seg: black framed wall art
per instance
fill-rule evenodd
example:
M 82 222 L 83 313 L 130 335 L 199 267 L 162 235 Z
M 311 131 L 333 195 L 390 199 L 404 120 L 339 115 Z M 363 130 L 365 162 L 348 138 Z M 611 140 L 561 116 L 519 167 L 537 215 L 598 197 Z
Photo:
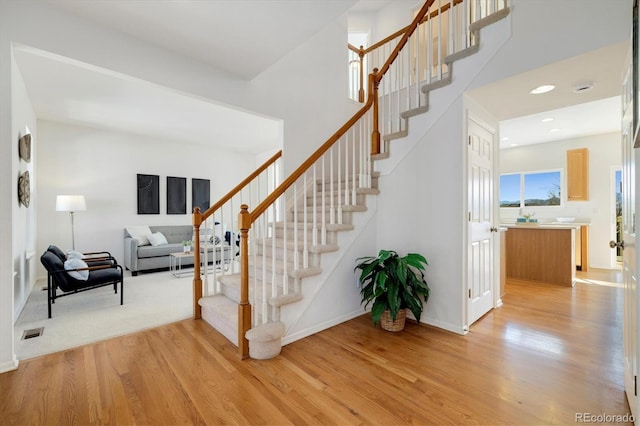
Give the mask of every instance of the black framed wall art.
M 137 214 L 160 214 L 159 203 L 159 175 L 137 174 Z
M 186 193 L 187 179 L 183 177 L 174 177 L 168 176 L 166 189 L 167 191 L 167 214 L 186 214 Z
M 210 207 L 210 179 L 202 179 L 192 178 L 192 213 L 195 207 L 199 207 L 202 213 Z

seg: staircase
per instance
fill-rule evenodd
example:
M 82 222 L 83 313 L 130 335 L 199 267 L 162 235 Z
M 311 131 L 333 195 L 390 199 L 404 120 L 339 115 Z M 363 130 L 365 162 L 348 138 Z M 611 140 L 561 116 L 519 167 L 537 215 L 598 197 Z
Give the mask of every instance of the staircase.
M 464 38 L 469 40 L 469 45 L 445 56 L 437 47 L 442 62 L 421 61 L 416 52 L 419 42 L 412 43 L 410 37 L 415 33 L 419 39 L 421 26 L 429 25 L 430 34 L 433 19 L 456 7 L 466 7 L 466 1 L 452 0 L 434 10 L 429 8 L 435 0 L 429 0 L 404 33 L 385 41 L 395 46 L 384 64 L 377 64 L 372 60 L 367 102 L 360 111 L 319 148 L 316 153 L 274 190 L 262 196 L 252 213 L 244 202 L 237 222 L 242 236 L 241 254 L 227 273 L 217 274 L 213 267 L 213 291 L 209 291 L 208 272 L 204 274 L 205 283 L 203 297 L 199 297 L 202 284 L 198 267 L 193 281 L 197 300 L 196 319 L 200 310 L 202 318 L 238 347 L 241 355 L 259 359 L 270 358 L 278 354 L 285 335 L 309 307 L 318 290 L 309 287 L 324 286 L 328 276 L 323 260 L 332 255 L 332 266 L 364 226 L 357 219 L 370 213 L 370 205 L 375 205 L 380 173 L 374 171 L 373 162 L 390 157 L 390 141 L 408 136 L 410 119 L 429 110 L 429 93 L 452 83 L 454 63 L 478 51 L 481 28 L 506 17 L 510 10 L 506 7 L 497 7 L 488 14 L 473 21 L 464 32 Z M 193 221 L 197 228 L 204 219 L 214 214 L 213 207 L 202 215 L 197 211 Z M 355 284 L 350 291 L 359 304 Z M 404 72 L 412 65 L 416 75 Z M 454 23 L 454 13 L 448 13 L 449 22 Z M 434 57 L 428 48 L 425 58 Z

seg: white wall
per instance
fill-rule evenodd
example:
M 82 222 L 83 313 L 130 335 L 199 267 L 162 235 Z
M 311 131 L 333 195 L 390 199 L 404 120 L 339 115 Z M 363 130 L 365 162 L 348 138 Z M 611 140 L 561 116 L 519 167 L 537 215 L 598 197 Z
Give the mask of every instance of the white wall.
M 600 0 L 511 0 L 512 36 L 490 64 L 481 71 L 470 88 L 475 88 L 578 55 L 629 39 L 631 32 L 631 20 L 632 0 L 618 0 L 604 2 Z M 611 71 L 620 74 L 619 68 Z
M 284 142 L 283 147 L 285 176 L 291 173 L 355 113 L 360 106 L 347 100 L 348 84 L 347 18 L 345 14 L 337 21 L 330 24 L 262 73 L 252 81 L 252 90 L 244 100 L 246 108 L 263 111 L 272 116 L 284 119 Z
M 41 254 L 52 243 L 64 249 L 71 248 L 71 230 L 69 213 L 55 211 L 56 194 L 80 194 L 85 196 L 88 210 L 75 213 L 75 233 L 76 249 L 80 251 L 110 251 L 122 264 L 123 254 L 123 228 L 130 225 L 191 225 L 191 178 L 211 179 L 211 202 L 222 196 L 255 168 L 254 158 L 237 152 L 196 144 L 151 138 L 131 134 L 107 131 L 44 121 L 38 121 L 39 156 L 36 164 L 38 201 L 37 214 L 38 222 L 37 253 Z M 160 175 L 160 215 L 137 215 L 136 177 L 137 173 Z M 166 214 L 166 176 L 187 177 L 187 214 Z M 40 276 L 46 272 L 39 266 Z
M 422 317 L 423 322 L 461 333 L 463 329 L 462 290 L 464 286 L 463 269 L 463 238 L 464 200 L 467 194 L 460 191 L 463 186 L 462 152 L 463 140 L 463 118 L 462 97 L 458 96 L 446 112 L 423 136 L 411 151 L 391 173 L 380 178 L 380 195 L 378 201 L 377 248 L 382 249 L 391 249 L 403 254 L 415 252 L 425 255 L 429 263 L 425 275 L 431 289 L 431 295 Z
M 561 192 L 562 206 L 526 208 L 527 212 L 532 211 L 540 221 L 552 220 L 556 217 L 572 217 L 581 218 L 591 221 L 589 232 L 589 266 L 597 268 L 611 268 L 611 250 L 608 245 L 609 240 L 615 240 L 615 220 L 612 203 L 613 197 L 612 168 L 621 166 L 621 137 L 619 133 L 609 133 L 559 141 L 500 150 L 500 173 L 522 172 L 553 169 L 562 169 L 563 179 Z M 589 201 L 566 201 L 566 150 L 578 148 L 589 148 Z M 518 209 L 501 208 L 501 218 L 511 220 L 518 216 Z
M 14 207 L 16 203 L 16 189 L 15 181 L 17 172 L 15 157 L 17 153 L 17 145 L 14 141 L 14 132 L 12 124 L 12 64 L 11 45 L 6 42 L 6 17 L 0 12 L 0 149 L 2 153 L 0 157 L 0 373 L 16 368 L 18 364 L 14 351 L 13 331 L 14 317 L 14 291 L 13 268 L 14 262 L 13 237 Z
M 15 63 L 12 59 L 12 73 L 14 77 L 12 81 L 12 133 L 11 140 L 14 146 L 17 146 L 19 138 L 29 131 L 32 136 L 32 150 L 31 161 L 27 162 L 20 159 L 16 152 L 12 157 L 12 167 L 14 171 L 12 178 L 16 183 L 21 173 L 28 172 L 30 177 L 30 202 L 28 207 L 16 202 L 12 203 L 13 213 L 13 269 L 17 274 L 14 280 L 14 320 L 24 306 L 35 281 L 35 264 L 37 260 L 34 255 L 27 262 L 27 253 L 31 253 L 35 250 L 36 228 L 36 212 L 38 201 L 36 186 L 37 176 L 34 165 L 37 157 L 38 138 L 35 113 L 29 99 L 24 82 Z M 14 189 L 16 194 L 14 200 L 17 200 L 17 189 Z
M 14 159 L 17 152 L 12 123 L 12 99 L 11 44 L 22 44 L 135 77 L 184 93 L 225 103 L 284 119 L 285 169 L 292 170 L 347 119 L 357 107 L 347 101 L 347 53 L 345 46 L 347 41 L 346 16 L 324 28 L 252 82 L 243 80 L 181 55 L 171 52 L 63 11 L 45 2 L 31 2 L 0 0 L 0 149 L 0 201 L 3 207 L 0 211 L 0 371 L 16 367 L 13 345 L 13 288 L 11 271 L 15 254 L 12 241 L 26 237 L 14 230 L 15 212 L 17 208 Z M 101 209 L 111 209 L 109 202 L 119 199 L 111 193 L 102 196 L 80 183 L 71 184 L 69 189 L 86 190 L 88 211 L 76 214 L 78 245 L 112 247 L 116 253 L 121 250 L 122 227 L 135 219 L 128 210 L 112 209 L 119 223 L 105 230 L 103 217 L 94 216 Z M 57 218 L 56 226 L 62 228 L 61 235 L 57 233 L 38 235 L 37 251 L 42 250 L 49 238 L 68 246 L 68 221 L 62 218 L 63 214 L 51 210 L 56 192 L 66 184 L 60 180 L 52 185 L 36 170 L 48 191 L 40 195 L 41 201 L 33 200 L 47 217 L 37 219 L 41 230 L 44 222 Z M 101 140 L 118 140 L 117 146 L 128 150 L 133 142 L 139 144 L 138 137 L 91 134 Z M 188 177 L 206 177 L 201 173 L 173 166 L 164 168 L 167 161 L 161 161 L 157 174 L 181 173 Z M 151 150 L 134 149 L 136 163 L 151 173 L 157 166 L 143 162 L 156 147 Z M 126 170 L 132 180 L 109 174 L 120 186 L 135 181 L 135 173 L 143 171 L 128 161 Z M 76 177 L 81 176 L 95 182 L 96 176 L 84 165 L 78 170 L 64 171 Z M 159 151 L 170 157 L 179 150 L 190 151 L 182 145 L 174 143 L 173 148 L 161 147 Z M 67 136 L 51 125 L 51 136 L 66 141 Z M 118 164 L 124 157 L 115 158 L 113 153 L 110 158 Z M 117 230 L 117 236 L 105 235 L 110 230 Z M 126 199 L 124 208 L 129 208 L 132 199 Z M 215 174 L 211 183 L 222 182 Z M 85 146 L 72 146 L 84 153 Z M 171 218 L 159 219 L 159 223 L 167 223 Z M 60 172 L 60 168 L 52 163 L 48 165 Z M 79 135 L 76 128 L 69 136 Z M 92 226 L 99 220 L 101 228 Z M 35 134 L 40 129 L 31 128 Z

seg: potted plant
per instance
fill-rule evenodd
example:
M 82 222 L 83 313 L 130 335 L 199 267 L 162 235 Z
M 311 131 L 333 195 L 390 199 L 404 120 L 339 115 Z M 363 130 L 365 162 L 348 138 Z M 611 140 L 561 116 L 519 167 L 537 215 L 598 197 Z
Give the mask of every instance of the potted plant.
M 183 248 L 183 252 L 185 252 L 186 253 L 191 251 L 192 241 L 190 240 L 185 240 L 187 241 L 182 241 Z
M 377 257 L 370 256 L 358 258 L 354 270 L 361 269 L 359 280 L 361 287 L 360 291 L 365 308 L 372 302 L 371 314 L 374 325 L 380 323 L 383 329 L 391 331 L 401 331 L 404 327 L 404 323 L 407 307 L 419 322 L 423 308 L 423 302 L 427 302 L 430 290 L 423 273 L 428 263 L 424 256 L 412 252 L 401 258 L 395 251 L 380 250 Z

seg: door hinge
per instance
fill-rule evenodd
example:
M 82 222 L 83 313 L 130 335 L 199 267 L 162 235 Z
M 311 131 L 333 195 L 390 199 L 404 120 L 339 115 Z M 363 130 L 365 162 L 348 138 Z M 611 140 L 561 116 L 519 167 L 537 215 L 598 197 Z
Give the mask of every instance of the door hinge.
M 468 145 L 471 145 L 472 141 L 472 139 L 471 135 L 469 136 L 468 137 Z
M 637 375 L 634 375 L 634 396 L 637 396 Z
M 468 292 L 468 297 L 471 298 L 472 297 L 471 293 L 471 289 L 469 289 Z
M 471 219 L 471 212 L 468 212 L 468 220 L 470 223 Z

